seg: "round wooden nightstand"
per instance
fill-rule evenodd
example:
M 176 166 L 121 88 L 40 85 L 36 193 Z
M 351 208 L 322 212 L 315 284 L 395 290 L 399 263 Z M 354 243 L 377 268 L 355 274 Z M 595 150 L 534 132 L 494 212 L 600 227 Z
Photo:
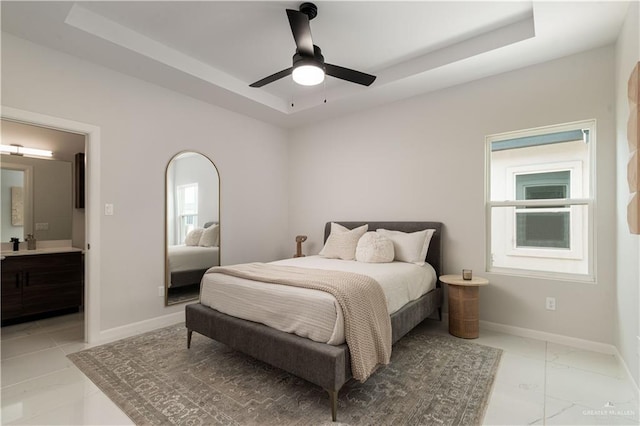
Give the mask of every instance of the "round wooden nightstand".
M 455 336 L 470 339 L 479 337 L 479 317 L 478 313 L 479 291 L 479 287 L 490 284 L 487 279 L 480 277 L 475 277 L 471 280 L 464 280 L 461 275 L 445 275 L 439 277 L 440 281 L 448 285 L 449 333 Z

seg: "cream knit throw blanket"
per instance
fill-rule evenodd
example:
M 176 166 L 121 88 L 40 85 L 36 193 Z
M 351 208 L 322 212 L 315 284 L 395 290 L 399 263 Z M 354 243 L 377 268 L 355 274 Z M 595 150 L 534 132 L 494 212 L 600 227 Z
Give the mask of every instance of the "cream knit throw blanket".
M 212 267 L 207 273 L 218 273 L 251 280 L 319 290 L 332 294 L 337 300 L 343 311 L 345 327 L 345 339 L 350 350 L 352 373 L 356 380 L 363 382 L 373 373 L 380 364 L 388 365 L 391 354 L 392 338 L 390 317 L 388 313 L 386 298 L 378 282 L 370 277 L 356 273 L 256 263 L 249 263 L 223 267 Z

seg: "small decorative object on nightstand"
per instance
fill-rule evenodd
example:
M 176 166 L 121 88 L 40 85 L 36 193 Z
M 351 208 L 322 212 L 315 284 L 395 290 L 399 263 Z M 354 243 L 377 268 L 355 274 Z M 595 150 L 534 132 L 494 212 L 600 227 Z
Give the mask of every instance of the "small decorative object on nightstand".
M 307 240 L 307 236 L 305 235 L 299 235 L 295 238 L 296 244 L 297 242 L 296 249 L 296 254 L 294 254 L 294 258 L 301 257 L 305 257 L 305 256 L 302 252 L 302 243 Z
M 479 277 L 474 277 L 470 279 L 465 279 L 460 275 L 445 275 L 439 277 L 440 281 L 448 285 L 449 331 L 452 335 L 463 338 L 471 339 L 479 337 L 479 316 L 478 312 L 479 292 L 479 287 L 490 283 L 487 279 Z

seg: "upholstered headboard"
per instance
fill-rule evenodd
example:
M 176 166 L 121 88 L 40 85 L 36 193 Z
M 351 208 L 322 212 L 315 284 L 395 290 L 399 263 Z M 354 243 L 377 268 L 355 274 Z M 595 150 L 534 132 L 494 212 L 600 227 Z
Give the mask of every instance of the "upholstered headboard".
M 426 261 L 433 266 L 438 277 L 442 274 L 443 267 L 442 258 L 442 233 L 443 223 L 439 222 L 372 222 L 333 221 L 349 229 L 352 229 L 367 224 L 370 232 L 380 228 L 405 232 L 414 232 L 426 229 L 435 229 L 435 233 L 432 237 L 426 257 Z M 331 222 L 327 222 L 325 226 L 324 237 L 325 243 L 331 231 Z

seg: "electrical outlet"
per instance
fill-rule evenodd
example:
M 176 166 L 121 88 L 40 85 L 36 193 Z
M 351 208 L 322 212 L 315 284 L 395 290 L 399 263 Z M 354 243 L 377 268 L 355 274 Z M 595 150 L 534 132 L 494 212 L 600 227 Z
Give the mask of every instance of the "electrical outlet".
M 556 299 L 553 297 L 547 297 L 546 300 L 546 309 L 549 310 L 555 311 L 556 309 Z
M 35 223 L 35 230 L 48 230 L 49 228 L 49 223 Z
M 110 215 L 114 215 L 114 205 L 109 203 L 108 203 L 106 204 L 105 205 L 105 210 L 104 214 L 110 216 Z
M 164 297 L 165 293 L 165 290 L 164 286 L 159 286 L 158 289 L 158 296 L 160 297 Z

